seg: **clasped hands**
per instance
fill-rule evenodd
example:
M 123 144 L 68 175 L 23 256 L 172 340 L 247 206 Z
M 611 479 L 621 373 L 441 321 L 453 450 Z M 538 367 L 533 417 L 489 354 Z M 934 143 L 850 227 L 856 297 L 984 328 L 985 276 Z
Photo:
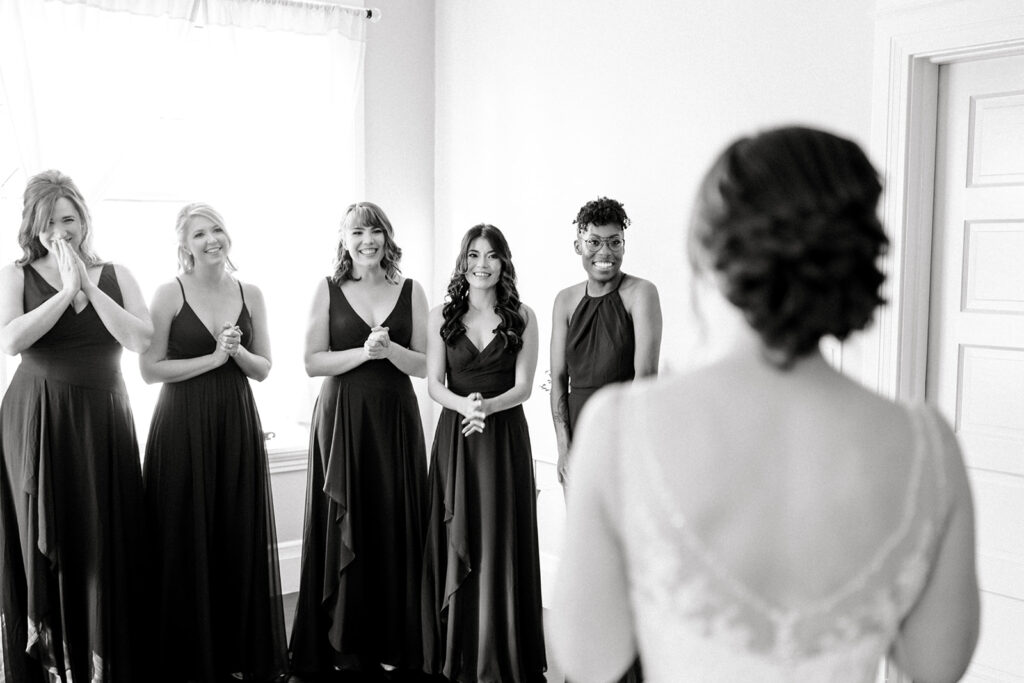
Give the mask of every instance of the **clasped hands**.
M 228 357 L 234 357 L 239 352 L 241 345 L 242 332 L 238 326 L 229 322 L 225 322 L 222 327 L 221 331 L 217 337 L 217 351 L 222 352 L 225 356 L 224 360 L 226 361 Z
M 466 407 L 462 412 L 464 418 L 462 421 L 462 434 L 467 437 L 473 433 L 479 432 L 482 433 L 485 427 L 486 412 L 484 408 L 484 399 L 481 393 L 474 392 L 465 397 Z
M 77 295 L 80 291 L 87 296 L 89 287 L 92 283 L 88 275 L 88 271 L 81 257 L 69 243 L 71 237 L 66 233 L 57 231 L 49 241 L 51 250 L 56 258 L 59 274 L 63 288 Z
M 390 344 L 389 331 L 388 327 L 380 326 L 376 326 L 371 329 L 371 333 L 364 342 L 363 347 L 367 360 L 386 359 L 390 358 L 392 349 Z

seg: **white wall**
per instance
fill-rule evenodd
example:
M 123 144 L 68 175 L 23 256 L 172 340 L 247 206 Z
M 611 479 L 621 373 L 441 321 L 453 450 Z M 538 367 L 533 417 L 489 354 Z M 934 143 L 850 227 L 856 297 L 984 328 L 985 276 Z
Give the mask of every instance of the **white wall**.
M 483 220 L 502 228 L 509 239 L 520 278 L 521 295 L 540 315 L 542 346 L 547 346 L 551 303 L 557 290 L 584 277 L 572 247 L 574 215 L 583 202 L 605 194 L 623 202 L 634 223 L 627 233 L 626 271 L 651 279 L 660 289 L 666 324 L 662 349 L 663 369 L 686 368 L 700 354 L 689 315 L 688 278 L 683 242 L 693 192 L 713 155 L 738 134 L 782 123 L 805 123 L 829 128 L 866 144 L 869 139 L 873 24 L 871 0 L 665 1 L 562 0 L 558 2 L 486 0 L 447 0 L 436 4 L 436 292 L 442 291 L 464 230 Z M 527 404 L 536 457 L 554 458 L 554 440 L 543 390 Z M 548 366 L 545 347 L 538 368 L 538 383 Z

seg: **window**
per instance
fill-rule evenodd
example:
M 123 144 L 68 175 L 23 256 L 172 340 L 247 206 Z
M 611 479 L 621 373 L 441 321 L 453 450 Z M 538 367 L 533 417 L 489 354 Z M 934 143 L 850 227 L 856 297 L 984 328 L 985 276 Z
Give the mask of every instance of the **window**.
M 0 170 L 0 199 L 7 226 L 20 222 L 21 196 L 27 176 L 54 167 L 70 175 L 84 194 L 94 220 L 94 245 L 102 258 L 126 265 L 135 275 L 148 301 L 156 287 L 177 274 L 175 216 L 184 203 L 203 200 L 222 213 L 233 241 L 232 257 L 240 279 L 259 285 L 267 301 L 274 367 L 267 381 L 253 385 L 265 430 L 277 436 L 267 444 L 271 450 L 305 450 L 309 417 L 318 385 L 304 374 L 302 355 L 309 304 L 317 279 L 330 271 L 342 209 L 354 200 L 361 157 L 357 130 L 363 42 L 330 30 L 322 34 L 220 25 L 215 18 L 199 28 L 185 18 L 143 16 L 60 2 L 24 3 L 20 36 L 4 16 L 0 38 L 5 90 L 0 91 L 0 111 L 10 137 L 0 136 L 0 159 L 21 159 L 21 163 Z M 142 383 L 135 354 L 125 354 L 124 371 L 142 441 L 160 388 Z M 5 263 L 19 256 L 14 230 L 2 237 Z M 19 154 L 6 154 L 12 130 Z M 32 36 L 45 25 L 45 42 Z

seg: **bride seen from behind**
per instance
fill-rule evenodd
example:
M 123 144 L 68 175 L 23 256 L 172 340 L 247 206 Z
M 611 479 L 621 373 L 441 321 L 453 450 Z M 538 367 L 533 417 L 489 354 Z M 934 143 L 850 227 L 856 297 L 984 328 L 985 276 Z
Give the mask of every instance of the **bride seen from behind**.
M 959 447 L 947 423 L 930 406 L 893 404 L 831 368 L 817 349 L 824 335 L 842 339 L 871 322 L 884 278 L 876 263 L 888 243 L 875 210 L 882 189 L 875 171 L 857 144 L 819 130 L 783 127 L 736 141 L 723 152 L 702 182 L 690 231 L 691 259 L 698 277 L 725 298 L 743 320 L 727 355 L 698 371 L 602 392 L 585 411 L 575 442 L 565 550 L 560 566 L 551 634 L 556 658 L 574 683 L 615 680 L 639 652 L 648 681 L 873 681 L 881 658 L 889 654 L 914 681 L 955 681 L 964 673 L 976 644 L 979 612 L 971 496 Z

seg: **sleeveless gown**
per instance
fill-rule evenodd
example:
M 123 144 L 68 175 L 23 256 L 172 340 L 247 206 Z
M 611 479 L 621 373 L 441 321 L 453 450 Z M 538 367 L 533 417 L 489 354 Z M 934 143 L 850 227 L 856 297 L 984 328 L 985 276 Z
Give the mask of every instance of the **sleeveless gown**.
M 379 672 L 381 663 L 403 669 L 421 669 L 422 653 L 419 609 L 426 489 L 426 453 L 418 403 L 409 377 L 386 359 L 368 361 L 344 374 L 324 378 L 312 419 L 300 590 L 291 641 L 292 667 L 295 672 L 325 672 L 335 668 Z M 352 308 L 341 289 L 328 278 L 330 351 L 360 348 L 372 329 Z M 406 279 L 394 308 L 383 323 L 392 340 L 408 348 L 412 335 L 412 280 Z
M 729 572 L 692 527 L 674 492 L 667 485 L 660 461 L 675 454 L 678 444 L 665 442 L 665 434 L 644 419 L 649 412 L 643 391 L 623 390 L 607 413 L 616 417 L 613 443 L 624 456 L 617 471 L 608 474 L 619 488 L 617 522 L 621 536 L 639 649 L 649 683 L 673 683 L 680 680 L 721 681 L 873 683 L 881 660 L 887 654 L 905 617 L 918 599 L 933 567 L 951 505 L 937 414 L 923 406 L 907 409 L 915 438 L 900 520 L 864 566 L 851 568 L 849 578 L 830 595 L 793 609 L 762 597 Z
M 436 428 L 430 467 L 430 518 L 424 560 L 423 603 L 425 671 L 443 675 L 453 682 L 507 683 L 545 680 L 546 658 L 544 645 L 534 472 L 528 428 L 522 405 L 487 416 L 485 431 L 464 437 L 461 432 L 462 415 L 445 407 Z M 487 398 L 503 393 L 514 386 L 516 354 L 506 352 L 499 335 L 480 351 L 463 333 L 446 350 L 448 387 L 460 396 L 479 391 Z
M 70 305 L 53 327 L 25 351 L 0 408 L 0 591 L 0 625 L 3 643 L 1 680 L 34 683 L 53 680 L 131 683 L 146 679 L 145 584 L 145 549 L 142 482 L 134 422 L 120 370 L 121 346 L 105 327 L 90 303 L 78 314 Z M 58 292 L 30 265 L 24 267 L 24 311 L 31 311 Z M 113 265 L 104 265 L 98 287 L 122 307 L 123 301 Z
M 568 427 L 571 436 L 584 406 L 597 390 L 609 384 L 634 380 L 635 335 L 632 318 L 625 308 L 618 290 L 627 276 L 623 273 L 613 291 L 598 297 L 592 297 L 586 290 L 569 321 L 565 355 L 570 387 L 568 397 L 569 418 Z M 637 683 L 643 680 L 642 667 L 638 659 L 621 679 L 619 683 Z
M 627 275 L 623 274 L 614 290 L 602 296 L 594 297 L 585 292 L 569 321 L 565 355 L 570 387 L 568 397 L 570 437 L 584 405 L 596 391 L 607 384 L 633 380 L 635 375 L 634 361 L 635 341 L 633 322 L 622 301 L 619 290 Z
M 164 383 L 153 416 L 147 442 L 144 472 L 147 516 L 152 534 L 155 618 L 153 629 L 156 661 L 151 673 L 156 680 L 194 680 L 211 683 L 237 671 L 248 675 L 246 680 L 269 681 L 288 670 L 270 476 L 260 420 L 248 378 L 232 358 L 222 366 L 184 381 Z M 182 287 L 183 305 L 170 324 L 167 359 L 185 359 L 209 355 L 218 343 L 188 303 Z M 242 293 L 242 309 L 236 322 L 242 332 L 242 345 L 250 349 L 254 327 Z

